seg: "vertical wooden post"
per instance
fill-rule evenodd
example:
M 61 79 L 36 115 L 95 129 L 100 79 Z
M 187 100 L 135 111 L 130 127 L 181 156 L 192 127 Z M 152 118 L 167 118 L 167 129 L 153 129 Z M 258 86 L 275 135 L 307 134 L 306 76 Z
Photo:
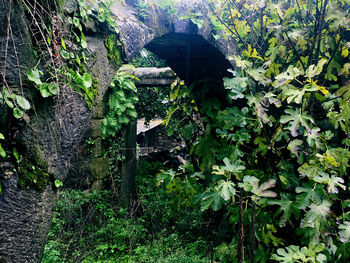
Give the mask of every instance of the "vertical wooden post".
M 120 203 L 123 208 L 129 209 L 135 192 L 135 178 L 137 162 L 136 155 L 136 141 L 137 133 L 136 128 L 137 126 L 136 121 L 132 121 L 127 125 L 125 135 L 125 152 L 124 150 L 125 159 L 122 165 L 122 176 L 120 196 Z

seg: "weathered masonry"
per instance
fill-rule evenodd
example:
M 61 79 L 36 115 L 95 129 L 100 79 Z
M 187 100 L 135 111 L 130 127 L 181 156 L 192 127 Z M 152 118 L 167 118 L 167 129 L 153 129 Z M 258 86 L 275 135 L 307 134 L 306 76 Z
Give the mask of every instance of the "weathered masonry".
M 78 173 L 90 173 L 97 185 L 108 173 L 108 164 L 101 153 L 101 123 L 104 116 L 104 96 L 117 70 L 108 59 L 108 52 L 100 35 L 90 33 L 87 37 L 87 54 L 89 58 L 88 72 L 97 80 L 97 95 L 92 109 L 88 108 L 83 98 L 68 87 L 63 87 L 64 95 L 43 105 L 38 105 L 28 125 L 21 126 L 18 133 L 25 150 L 25 154 L 46 169 L 51 179 L 58 179 L 65 182 L 73 180 Z M 130 61 L 144 47 L 161 57 L 177 75 L 188 83 L 207 77 L 220 78 L 228 74 L 227 69 L 232 66 L 227 59 L 234 53 L 234 42 L 229 39 L 214 39 L 206 0 L 177 1 L 176 15 L 171 15 L 156 6 L 151 7 L 150 13 L 142 23 L 137 17 L 133 6 L 135 1 L 127 0 L 127 6 L 117 2 L 111 7 L 113 16 L 118 26 L 120 37 L 123 41 L 124 63 Z M 10 164 L 0 163 L 0 181 L 2 188 L 0 199 L 0 262 L 40 262 L 51 220 L 52 213 L 57 195 L 56 191 L 49 185 L 38 191 L 31 189 L 19 189 L 18 184 L 18 176 L 13 172 Z M 8 25 L 9 20 L 16 33 L 14 40 L 21 48 L 19 55 L 23 75 L 37 63 L 32 54 L 33 44 L 30 37 L 28 20 L 19 1 L 14 1 L 9 12 L 7 1 L 0 1 L 0 25 Z M 89 136 L 96 140 L 93 158 L 86 160 L 81 155 L 84 139 Z M 180 19 L 189 12 L 202 13 L 203 26 L 200 28 L 188 19 Z M 73 13 L 77 7 L 76 0 L 66 0 L 65 14 Z M 6 26 L 0 29 L 0 51 L 4 49 L 6 41 Z M 147 85 L 156 81 L 150 77 L 141 79 L 140 85 Z M 7 129 L 6 116 L 2 113 L 0 129 Z M 9 65 L 16 69 L 15 60 L 8 60 Z M 11 79 L 12 83 L 16 83 L 16 79 Z M 158 83 L 163 86 L 169 83 Z

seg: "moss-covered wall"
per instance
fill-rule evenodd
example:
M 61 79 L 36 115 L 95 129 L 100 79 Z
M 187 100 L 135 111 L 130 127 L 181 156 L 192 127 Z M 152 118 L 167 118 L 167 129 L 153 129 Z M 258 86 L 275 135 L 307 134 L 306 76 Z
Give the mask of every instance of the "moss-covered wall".
M 122 64 L 122 45 L 120 41 L 117 38 L 115 34 L 110 34 L 106 36 L 105 41 L 105 45 L 107 49 L 108 53 L 108 57 L 109 61 L 115 68 L 119 68 Z

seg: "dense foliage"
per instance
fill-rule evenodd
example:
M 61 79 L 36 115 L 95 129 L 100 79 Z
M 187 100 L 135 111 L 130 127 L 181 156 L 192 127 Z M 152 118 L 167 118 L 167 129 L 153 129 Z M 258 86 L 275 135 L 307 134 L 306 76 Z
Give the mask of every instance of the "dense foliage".
M 170 91 L 170 87 L 138 87 L 138 93 L 137 95 L 139 100 L 136 106 L 137 111 L 139 119 L 145 118 L 146 123 L 153 119 L 160 118 L 164 118 L 166 115 L 166 111 L 169 105 L 167 100 L 169 96 Z M 163 67 L 167 67 L 166 62 L 153 53 L 143 48 L 139 53 L 133 60 L 131 64 L 136 67 L 155 67 L 159 68 Z
M 217 31 L 213 33 L 216 38 L 232 36 L 242 53 L 231 58 L 237 66 L 231 77 L 223 80 L 228 93 L 226 101 L 216 99 L 194 102 L 193 96 L 179 96 L 175 88 L 173 94 L 173 106 L 169 111 L 169 116 L 176 117 L 172 114 L 182 108 L 181 117 L 170 121 L 169 125 L 182 130 L 183 136 L 192 140 L 191 152 L 195 155 L 192 159 L 193 173 L 187 174 L 180 171 L 164 171 L 159 178 L 160 182 L 166 183 L 168 191 L 179 200 L 186 200 L 185 206 L 200 206 L 202 210 L 224 211 L 233 231 L 231 237 L 221 245 L 235 251 L 227 262 L 268 262 L 272 259 L 281 262 L 348 262 L 350 245 L 349 181 L 348 177 L 350 153 L 350 130 L 348 69 L 349 65 L 349 3 L 345 1 L 296 1 L 211 1 L 212 25 Z M 188 87 L 188 93 L 194 88 Z
M 215 84 L 201 81 L 188 86 L 179 81 L 172 86 L 169 100 L 172 104 L 164 121 L 170 133 L 180 133 L 190 156 L 188 163 L 176 170 L 165 169 L 158 164 L 142 163 L 138 169 L 137 196 L 129 212 L 119 208 L 116 189 L 99 192 L 68 190 L 62 191 L 55 213 L 43 262 L 206 262 L 210 261 L 231 262 L 349 262 L 350 258 L 350 197 L 349 193 L 350 125 L 350 85 L 348 79 L 350 72 L 349 50 L 350 2 L 331 0 L 261 0 L 251 1 L 213 0 L 209 2 L 213 39 L 226 38 L 236 42 L 238 54 L 230 58 L 235 65 L 231 78 L 225 78 Z M 50 17 L 51 25 L 41 32 L 38 20 L 41 14 L 33 15 L 33 9 L 25 0 L 27 15 L 32 17 L 35 31 L 39 36 L 37 58 L 45 59 L 46 64 L 36 66 L 27 73 L 28 83 L 44 98 L 59 95 L 61 86 L 68 85 L 84 96 L 89 107 L 93 105 L 95 95 L 94 82 L 85 67 L 87 42 L 83 32 L 92 9 L 87 4 L 79 0 L 77 12 L 67 19 L 69 32 L 56 32 L 60 17 Z M 131 120 L 136 118 L 136 88 L 132 81 L 133 77 L 119 71 L 111 83 L 102 133 L 105 138 L 114 137 Z M 8 106 L 16 119 L 28 119 L 26 112 L 32 108 L 23 91 L 14 90 L 4 81 L 0 96 L 0 103 Z M 121 154 L 124 143 L 115 139 L 107 140 L 110 145 L 105 154 L 115 166 L 111 170 L 113 182 L 119 182 L 118 165 L 114 163 L 123 159 Z M 109 10 L 112 1 L 105 1 L 98 8 L 96 19 L 114 33 L 119 32 Z M 105 43 L 109 52 L 108 57 L 116 66 L 120 66 L 119 42 L 114 38 L 107 37 Z M 224 98 L 200 99 L 214 88 L 225 88 L 228 95 Z M 140 19 L 146 19 L 150 1 L 140 1 L 136 6 Z M 158 4 L 171 15 L 175 12 L 173 0 L 162 0 Z M 201 15 L 192 13 L 181 19 L 190 19 L 196 26 L 202 26 Z M 4 157 L 11 151 L 2 147 L 6 135 L 0 133 L 0 156 Z M 142 93 L 142 101 L 154 100 L 154 93 Z M 151 108 L 145 117 L 161 113 Z M 196 93 L 200 85 L 202 94 Z M 155 180 L 155 174 L 161 170 Z
M 120 208 L 117 203 L 118 197 L 114 191 L 90 192 L 85 192 L 77 190 L 66 190 L 62 192 L 54 214 L 48 243 L 46 247 L 43 262 L 149 262 L 175 262 L 179 263 L 194 262 L 206 262 L 209 256 L 206 236 L 205 234 L 206 229 L 201 210 L 188 209 L 174 212 L 167 200 L 165 189 L 157 189 L 155 175 L 162 167 L 160 163 L 147 163 L 141 159 L 137 175 L 137 192 L 138 196 L 129 213 L 125 210 Z M 188 222 L 192 222 L 191 227 L 187 226 Z
M 137 113 L 135 109 L 135 105 L 138 100 L 136 95 L 137 89 L 133 81 L 136 77 L 133 76 L 122 71 L 118 71 L 116 75 L 112 80 L 110 93 L 108 97 L 108 112 L 105 118 L 103 119 L 102 132 L 103 137 L 106 138 L 109 136 L 115 136 L 118 131 L 124 126 L 128 123 L 133 120 L 137 117 Z

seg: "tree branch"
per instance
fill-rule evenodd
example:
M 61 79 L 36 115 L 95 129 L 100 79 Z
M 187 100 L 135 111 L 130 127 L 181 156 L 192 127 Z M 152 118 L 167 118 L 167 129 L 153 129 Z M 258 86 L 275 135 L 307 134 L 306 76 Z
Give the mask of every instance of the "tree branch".
M 286 31 L 284 31 L 285 34 L 288 40 L 292 47 L 294 52 L 297 56 L 298 60 L 300 61 L 304 71 L 306 71 L 306 68 L 297 50 L 296 49 L 294 44 L 289 37 Z

